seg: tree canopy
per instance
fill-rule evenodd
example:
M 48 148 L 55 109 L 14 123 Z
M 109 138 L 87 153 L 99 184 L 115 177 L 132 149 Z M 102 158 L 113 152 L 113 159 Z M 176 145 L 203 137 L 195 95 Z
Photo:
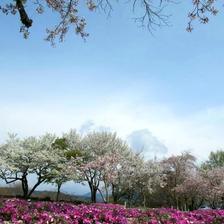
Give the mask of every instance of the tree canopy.
M 26 39 L 29 34 L 29 28 L 35 24 L 30 15 L 33 7 L 38 14 L 48 13 L 50 8 L 58 17 L 58 23 L 52 28 L 47 30 L 47 35 L 46 40 L 53 44 L 57 38 L 62 42 L 70 27 L 74 27 L 76 33 L 85 39 L 89 35 L 86 30 L 86 16 L 82 12 L 81 8 L 85 7 L 90 11 L 95 11 L 96 9 L 100 9 L 110 14 L 115 3 L 111 0 L 87 0 L 83 1 L 77 0 L 36 0 L 32 1 L 22 0 L 5 0 L 0 5 L 0 11 L 5 14 L 10 14 L 14 15 L 19 14 L 19 18 L 21 22 L 20 33 L 21 31 Z M 155 27 L 160 26 L 168 25 L 169 21 L 169 15 L 165 10 L 168 5 L 176 3 L 172 0 L 162 0 L 158 1 L 154 0 L 130 0 L 124 5 L 130 7 L 135 15 L 135 21 L 140 23 L 142 26 L 146 26 L 151 32 Z M 208 23 L 209 19 L 209 15 L 216 15 L 218 11 L 216 4 L 217 0 L 194 0 L 189 4 L 192 4 L 192 8 L 190 12 L 185 12 L 189 19 L 187 26 L 187 31 L 191 32 L 193 28 L 192 23 L 196 20 L 204 24 Z
M 224 151 L 222 150 L 218 150 L 214 152 L 212 151 L 209 156 L 209 159 L 202 164 L 202 168 L 207 169 L 214 168 L 223 167 L 224 165 Z
M 7 184 L 14 183 L 18 183 L 22 191 L 18 194 L 29 199 L 40 184 L 49 183 L 53 184 L 57 187 L 56 200 L 60 199 L 59 195 L 63 184 L 70 181 L 81 183 L 88 186 L 92 202 L 97 202 L 97 194 L 99 194 L 104 202 L 126 203 L 130 206 L 136 205 L 157 207 L 166 206 L 178 208 L 184 210 L 194 210 L 203 205 L 208 205 L 213 208 L 224 208 L 224 176 L 223 151 L 212 152 L 207 160 L 206 165 L 198 166 L 196 158 L 188 152 L 184 152 L 179 155 L 174 155 L 158 160 L 154 159 L 146 160 L 143 155 L 137 153 L 123 140 L 116 133 L 106 132 L 90 132 L 84 135 L 80 135 L 76 130 L 72 130 L 60 136 L 50 134 L 46 134 L 39 137 L 32 136 L 24 138 L 20 138 L 15 135 L 9 135 L 9 137 L 4 143 L 0 145 L 0 178 Z M 30 179 L 31 175 L 35 177 L 35 182 Z

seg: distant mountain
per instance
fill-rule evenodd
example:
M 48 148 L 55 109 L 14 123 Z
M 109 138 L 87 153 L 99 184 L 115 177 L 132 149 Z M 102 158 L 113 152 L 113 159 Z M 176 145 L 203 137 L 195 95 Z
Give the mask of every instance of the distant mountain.
M 83 198 L 89 200 L 91 200 L 91 193 L 90 192 L 82 195 L 80 196 Z M 103 200 L 100 194 L 98 193 L 97 192 L 96 198 L 97 202 L 103 202 Z
M 75 202 L 80 202 L 87 203 L 91 201 L 91 194 L 90 192 L 82 195 L 74 195 L 66 193 L 61 192 L 59 198 L 59 200 Z M 42 191 L 34 191 L 32 195 L 32 198 L 35 199 L 35 198 L 45 200 L 50 200 L 54 201 L 56 198 L 56 194 L 58 194 L 54 191 L 46 190 Z M 12 197 L 21 196 L 22 194 L 22 193 L 21 189 L 10 187 L 0 187 L 0 196 L 4 197 Z M 103 200 L 100 194 L 98 193 L 97 192 L 96 198 L 97 202 L 103 202 Z
M 81 196 L 74 195 L 68 194 L 61 192 L 59 198 L 60 200 L 71 201 L 79 201 L 88 202 L 85 197 Z M 55 200 L 56 196 L 57 193 L 53 191 L 36 191 L 31 195 L 34 197 L 42 198 L 46 197 L 50 197 L 51 200 Z
M 90 197 L 80 196 L 68 194 L 61 192 L 59 198 L 59 200 L 72 202 L 79 203 L 86 203 L 90 202 Z M 56 199 L 56 195 L 57 193 L 53 191 L 35 191 L 34 193 L 33 191 L 32 197 L 33 199 L 44 200 L 50 200 L 54 201 Z M 22 194 L 21 190 L 18 190 L 18 188 L 8 187 L 0 187 L 0 197 L 18 197 L 22 195 Z

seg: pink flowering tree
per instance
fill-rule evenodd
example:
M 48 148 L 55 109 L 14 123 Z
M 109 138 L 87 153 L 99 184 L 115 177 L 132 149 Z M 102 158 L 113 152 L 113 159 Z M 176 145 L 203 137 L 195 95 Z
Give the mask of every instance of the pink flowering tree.
M 178 196 L 178 197 L 180 201 L 180 209 L 185 210 L 196 210 L 206 202 L 207 186 L 207 182 L 200 171 L 196 170 L 195 172 L 192 172 L 187 175 L 184 181 L 175 187 L 174 190 Z
M 121 153 L 125 154 L 129 149 L 127 145 L 119 138 L 117 137 L 116 133 L 104 132 L 92 132 L 83 137 L 81 144 L 81 147 L 83 155 L 83 163 L 80 168 L 81 173 L 83 173 L 83 180 L 87 182 L 90 188 L 91 194 L 91 198 L 92 202 L 96 202 L 96 196 L 97 190 L 102 195 L 101 187 L 103 183 L 106 193 L 106 198 L 108 198 L 108 190 L 109 186 L 113 180 L 117 178 L 117 170 L 121 161 Z
M 170 158 L 165 159 L 161 162 L 164 170 L 164 174 L 166 175 L 166 185 L 164 189 L 164 194 L 166 194 L 168 203 L 169 203 L 169 206 L 175 206 L 176 208 L 180 208 L 181 201 L 176 191 L 176 187 L 182 184 L 192 173 L 193 172 L 197 169 L 196 163 L 196 158 L 188 152 L 185 152 L 180 155 L 174 156 L 168 157 Z
M 35 24 L 31 16 L 35 10 L 38 14 L 42 14 L 45 12 L 53 16 L 54 13 L 58 18 L 58 23 L 51 28 L 47 28 L 47 33 L 46 40 L 54 44 L 55 39 L 57 38 L 61 41 L 63 41 L 66 34 L 70 29 L 74 30 L 76 34 L 80 35 L 82 38 L 86 38 L 88 34 L 86 30 L 86 13 L 89 11 L 101 10 L 109 14 L 110 14 L 115 3 L 110 0 L 87 0 L 83 1 L 79 0 L 37 0 L 33 1 L 23 0 L 3 0 L 0 4 L 0 11 L 6 15 L 10 14 L 14 15 L 18 14 L 21 24 L 20 32 L 23 32 L 25 38 L 27 38 L 29 34 L 29 28 Z M 175 1 L 169 0 L 152 1 L 150 0 L 133 0 L 128 2 L 130 4 L 126 4 L 123 6 L 129 6 L 135 15 L 135 21 L 146 27 L 152 32 L 156 27 L 164 26 L 169 24 L 169 13 L 165 11 L 166 7 Z M 187 27 L 187 31 L 192 31 L 193 28 L 192 23 L 196 20 L 204 24 L 208 23 L 209 19 L 209 15 L 216 15 L 218 12 L 215 0 L 194 0 L 190 3 L 192 6 L 192 10 L 188 13 L 189 21 Z
M 194 172 L 188 173 L 184 181 L 180 184 L 174 189 L 180 200 L 183 210 L 187 209 L 192 210 L 198 209 L 201 205 L 206 204 L 213 208 L 224 207 L 224 167 L 218 167 L 214 168 L 210 168 L 198 170 Z
M 202 175 L 205 181 L 204 187 L 205 195 L 205 199 L 212 208 L 224 207 L 224 167 L 216 167 L 218 168 L 214 168 L 205 170 L 202 171 Z

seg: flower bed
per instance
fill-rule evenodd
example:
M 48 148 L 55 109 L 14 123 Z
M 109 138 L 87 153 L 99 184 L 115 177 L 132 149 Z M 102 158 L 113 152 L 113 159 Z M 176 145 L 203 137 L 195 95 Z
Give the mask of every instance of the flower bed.
M 72 204 L 67 203 L 45 202 L 29 202 L 25 200 L 15 199 L 2 200 L 0 207 L 0 223 L 27 224 L 67 224 L 140 224 L 172 224 L 176 223 L 181 224 L 224 224 L 224 210 L 199 210 L 191 212 L 183 212 L 173 209 L 153 209 L 145 211 L 142 211 L 138 209 L 125 209 L 123 206 L 110 204 L 101 204 L 81 205 L 77 206 Z

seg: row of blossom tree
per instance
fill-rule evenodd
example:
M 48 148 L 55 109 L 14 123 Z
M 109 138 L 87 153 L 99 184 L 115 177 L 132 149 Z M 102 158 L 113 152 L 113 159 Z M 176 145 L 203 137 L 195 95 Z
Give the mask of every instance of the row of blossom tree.
M 1 158 L 0 177 L 8 184 L 16 182 L 21 182 L 24 198 L 30 197 L 37 187 L 42 183 L 53 183 L 57 185 L 59 195 L 60 189 L 63 183 L 72 180 L 76 182 L 83 182 L 88 183 L 91 193 L 91 198 L 92 202 L 96 202 L 96 193 L 100 193 L 105 202 L 109 200 L 109 196 L 112 194 L 113 199 L 116 203 L 121 196 L 119 195 L 123 188 L 133 188 L 138 182 L 138 178 L 142 178 L 141 174 L 147 175 L 148 183 L 143 183 L 147 189 L 151 189 L 150 179 L 159 180 L 161 175 L 155 175 L 159 170 L 156 163 L 149 162 L 145 163 L 142 157 L 131 150 L 126 143 L 119 138 L 115 133 L 105 132 L 94 132 L 82 137 L 75 131 L 73 130 L 59 138 L 57 136 L 50 134 L 43 135 L 38 138 L 32 137 L 21 139 L 14 135 L 9 135 L 7 142 L 0 147 Z M 29 189 L 28 176 L 34 173 L 37 177 L 36 183 Z
M 46 134 L 39 137 L 28 137 L 23 139 L 19 138 L 15 135 L 10 135 L 7 141 L 0 146 L 0 177 L 8 184 L 17 182 L 21 183 L 24 198 L 29 198 L 39 185 L 43 183 L 52 183 L 57 185 L 57 201 L 60 193 L 61 186 L 68 181 L 72 181 L 82 183 L 87 183 L 90 189 L 92 202 L 96 202 L 97 191 L 105 202 L 112 201 L 116 203 L 126 201 L 131 204 L 147 206 L 171 206 L 185 210 L 188 209 L 195 209 L 204 204 L 208 204 L 214 208 L 224 206 L 224 152 L 220 151 L 211 154 L 209 160 L 199 166 L 196 161 L 196 158 L 189 153 L 184 153 L 161 160 L 150 160 L 146 161 L 141 154 L 135 152 L 121 139 L 115 133 L 107 132 L 92 132 L 84 136 L 80 136 L 76 131 L 73 130 L 64 134 L 60 137 L 50 134 Z M 36 183 L 31 186 L 28 182 L 28 176 L 33 174 L 37 177 Z

